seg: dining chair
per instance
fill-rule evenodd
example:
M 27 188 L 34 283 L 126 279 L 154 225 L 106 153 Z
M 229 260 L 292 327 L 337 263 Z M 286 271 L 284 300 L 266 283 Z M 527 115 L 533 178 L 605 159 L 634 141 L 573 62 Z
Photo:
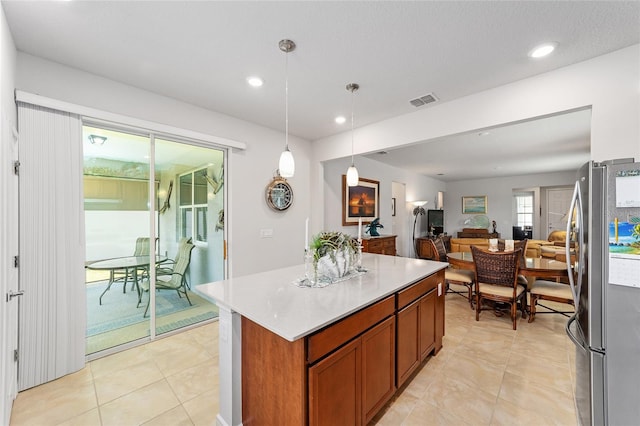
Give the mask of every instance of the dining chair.
M 526 287 L 518 283 L 518 271 L 521 255 L 521 249 L 510 252 L 491 252 L 485 251 L 475 246 L 471 246 L 471 249 L 475 267 L 475 277 L 476 321 L 479 321 L 480 311 L 491 309 L 497 312 L 499 308 L 483 308 L 483 300 L 488 300 L 497 303 L 506 303 L 510 305 L 510 312 L 514 331 L 517 326 L 517 307 L 520 302 L 523 319 L 526 317 Z
M 186 243 L 179 248 L 179 253 L 176 257 L 177 260 L 173 267 L 171 275 L 156 277 L 155 284 L 156 291 L 165 290 L 175 290 L 180 298 L 184 295 L 191 306 L 193 305 L 189 298 L 186 283 L 186 272 L 189 266 L 192 251 L 195 246 L 191 243 Z M 148 279 L 141 282 L 141 289 L 146 292 L 150 290 L 150 280 Z M 151 295 L 149 295 L 146 308 L 143 317 L 146 317 L 150 303 Z
M 574 310 L 562 311 L 550 306 L 539 304 L 548 310 L 547 311 L 537 312 L 536 308 L 540 300 L 545 300 L 568 305 L 575 306 L 573 295 L 568 283 L 558 279 L 551 281 L 543 279 L 537 279 L 533 284 L 530 291 L 530 315 L 528 321 L 530 323 L 534 321 L 536 313 L 553 313 L 561 314 L 567 316 L 574 313 Z M 566 262 L 566 254 L 559 254 L 554 258 L 561 262 Z M 570 261 L 575 263 L 575 255 L 571 255 Z
M 470 270 L 460 269 L 449 266 L 445 271 L 445 278 L 446 292 L 457 294 L 468 299 L 471 309 L 473 309 L 473 290 L 475 274 Z M 429 239 L 432 249 L 432 253 L 436 254 L 437 260 L 443 262 L 447 262 L 447 253 L 444 241 L 440 238 Z
M 525 256 L 527 247 L 527 240 L 526 238 L 522 240 L 514 240 L 514 250 L 521 249 L 520 265 L 522 266 L 526 264 Z M 524 286 L 528 289 L 529 285 L 529 281 L 527 279 L 524 275 L 518 274 L 518 283 Z M 504 239 L 498 239 L 498 251 L 505 251 L 506 244 Z

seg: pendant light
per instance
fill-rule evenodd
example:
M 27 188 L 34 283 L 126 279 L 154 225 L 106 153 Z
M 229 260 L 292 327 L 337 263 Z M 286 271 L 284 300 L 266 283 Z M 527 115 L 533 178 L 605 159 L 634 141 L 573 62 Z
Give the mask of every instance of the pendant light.
M 295 164 L 293 156 L 288 145 L 289 128 L 288 113 L 288 53 L 296 49 L 296 45 L 292 40 L 284 39 L 279 42 L 279 47 L 281 51 L 285 52 L 285 129 L 285 148 L 280 157 L 279 162 L 279 173 L 281 177 L 288 178 L 293 177 L 295 170 Z
M 346 89 L 352 93 L 351 118 L 351 140 L 352 162 L 350 167 L 348 168 L 346 178 L 348 186 L 357 186 L 359 181 L 359 175 L 354 163 L 354 92 L 359 89 L 359 85 L 355 83 L 351 83 L 346 86 Z

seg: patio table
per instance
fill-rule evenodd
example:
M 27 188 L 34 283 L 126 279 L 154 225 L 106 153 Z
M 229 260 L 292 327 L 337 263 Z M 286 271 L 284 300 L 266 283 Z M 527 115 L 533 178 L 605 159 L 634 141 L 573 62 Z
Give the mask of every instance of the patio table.
M 138 270 L 149 265 L 150 261 L 150 256 L 130 256 L 128 257 L 114 258 L 93 262 L 86 265 L 86 269 L 99 270 L 108 270 L 112 272 L 118 270 L 125 270 L 124 284 L 125 292 L 130 271 L 138 294 L 138 306 L 141 301 L 141 292 L 138 281 Z M 111 273 L 109 282 L 106 288 L 101 294 L 99 300 L 100 306 L 102 297 L 109 289 L 116 280 L 113 273 Z M 164 256 L 155 256 L 155 263 L 156 265 L 166 261 L 168 257 Z

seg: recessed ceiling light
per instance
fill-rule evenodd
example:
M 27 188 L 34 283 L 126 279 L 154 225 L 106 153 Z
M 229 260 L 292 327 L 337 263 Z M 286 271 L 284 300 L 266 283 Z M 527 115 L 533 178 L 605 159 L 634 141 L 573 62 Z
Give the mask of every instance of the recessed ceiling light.
M 263 81 L 261 78 L 257 77 L 248 77 L 247 80 L 248 84 L 252 86 L 253 87 L 260 87 L 263 85 Z
M 528 55 L 532 58 L 540 58 L 548 55 L 554 51 L 558 44 L 555 42 L 548 42 L 550 43 L 545 43 L 538 46 L 531 50 Z
M 346 122 L 346 118 L 343 116 L 339 116 L 335 118 L 335 122 L 338 124 L 344 124 Z

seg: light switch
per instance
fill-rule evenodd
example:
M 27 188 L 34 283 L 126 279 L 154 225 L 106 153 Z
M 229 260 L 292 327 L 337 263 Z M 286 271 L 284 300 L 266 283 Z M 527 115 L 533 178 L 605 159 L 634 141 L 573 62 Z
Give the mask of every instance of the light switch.
M 260 232 L 260 237 L 263 238 L 272 238 L 273 236 L 273 229 L 261 229 Z

